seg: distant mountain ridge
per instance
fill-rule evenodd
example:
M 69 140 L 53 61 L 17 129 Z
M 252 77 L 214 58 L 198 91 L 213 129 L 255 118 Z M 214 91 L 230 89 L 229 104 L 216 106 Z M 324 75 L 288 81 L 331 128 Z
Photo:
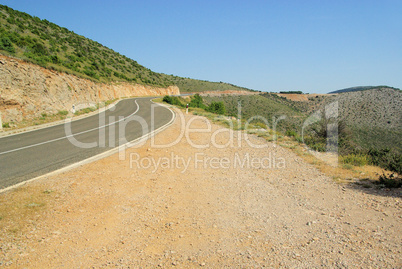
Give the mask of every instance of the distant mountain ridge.
M 225 90 L 250 90 L 232 84 L 220 82 L 212 82 L 180 77 L 161 73 L 157 73 L 139 64 L 135 61 L 103 45 L 50 22 L 45 19 L 41 20 L 26 13 L 14 10 L 4 5 L 0 5 L 0 54 L 15 57 L 41 66 L 49 69 L 71 74 L 98 82 L 127 82 L 135 84 L 146 85 L 166 88 L 175 85 L 179 87 L 182 92 L 191 92 Z
M 357 87 L 352 87 L 343 89 L 330 92 L 329 93 L 329 94 L 333 94 L 349 92 L 363 91 L 368 90 L 372 90 L 377 89 L 386 88 L 398 90 L 400 89 L 388 86 L 355 86 Z

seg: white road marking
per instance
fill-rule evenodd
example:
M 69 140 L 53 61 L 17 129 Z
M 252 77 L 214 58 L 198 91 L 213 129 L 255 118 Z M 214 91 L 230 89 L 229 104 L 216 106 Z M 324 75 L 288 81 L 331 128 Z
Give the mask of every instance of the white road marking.
M 129 148 L 134 146 L 139 143 L 140 143 L 145 139 L 147 139 L 153 136 L 162 131 L 173 123 L 177 115 L 166 105 L 162 104 L 157 104 L 167 108 L 172 114 L 172 119 L 166 124 L 157 129 L 134 140 L 125 144 L 94 156 L 79 162 L 72 164 L 68 166 L 46 174 L 27 180 L 5 188 L 4 189 L 0 189 L 0 193 L 2 193 L 26 184 L 27 183 L 46 177 L 54 175 L 71 170 L 78 167 L 107 157 L 112 155 L 125 148 Z

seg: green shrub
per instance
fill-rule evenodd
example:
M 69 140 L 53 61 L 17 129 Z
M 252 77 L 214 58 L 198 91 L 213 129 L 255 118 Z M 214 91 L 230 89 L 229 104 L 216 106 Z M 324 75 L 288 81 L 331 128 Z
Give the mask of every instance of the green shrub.
M 286 136 L 290 136 L 295 137 L 297 136 L 297 132 L 293 130 L 287 130 L 285 134 Z
M 189 107 L 203 108 L 204 109 L 207 107 L 204 105 L 202 97 L 198 94 L 195 94 L 191 99 L 190 104 L 189 102 Z
M 8 123 L 3 123 L 2 126 L 4 128 L 10 128 L 10 124 L 7 122 Z
M 0 50 L 4 50 L 9 52 L 11 53 L 15 53 L 15 49 L 11 41 L 8 37 L 4 37 L 0 38 Z
M 51 55 L 51 59 L 52 63 L 57 64 L 61 63 L 60 62 L 60 60 L 58 56 L 57 55 L 53 55 L 52 57 Z
M 314 135 L 311 135 L 303 137 L 303 142 L 310 148 L 316 151 L 323 152 L 327 151 L 326 150 L 326 139 Z
M 400 175 L 402 174 L 402 157 L 401 153 L 393 151 L 392 152 L 389 148 L 386 148 L 382 149 L 369 149 L 368 154 L 371 158 L 371 163 L 374 165 L 379 166 L 390 171 L 397 173 Z
M 165 97 L 164 95 L 163 102 L 169 103 L 167 104 L 172 104 L 172 97 L 168 95 L 166 95 Z
M 350 155 L 342 156 L 340 158 L 341 163 L 346 164 L 350 164 L 356 166 L 362 166 L 367 165 L 372 162 L 370 156 L 361 154 L 361 155 L 352 154 L 348 154 Z
M 32 53 L 37 55 L 40 56 L 45 56 L 49 54 L 47 48 L 43 44 L 39 43 L 35 43 L 31 48 L 32 49 Z
M 169 103 L 167 104 L 175 105 L 180 107 L 184 107 L 184 105 L 177 96 L 172 96 L 166 95 L 168 96 L 164 96 L 163 101 L 164 102 Z
M 312 143 L 306 143 L 311 149 L 319 152 L 325 152 L 326 150 L 326 143 L 316 142 Z
M 221 100 L 221 102 L 212 102 L 207 109 L 207 111 L 218 114 L 222 115 L 226 113 L 226 109 L 224 104 Z

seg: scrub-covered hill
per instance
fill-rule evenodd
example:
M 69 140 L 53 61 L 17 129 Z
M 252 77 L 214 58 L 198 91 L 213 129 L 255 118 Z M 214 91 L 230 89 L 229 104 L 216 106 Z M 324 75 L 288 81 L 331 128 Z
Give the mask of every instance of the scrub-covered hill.
M 157 73 L 139 64 L 135 61 L 108 48 L 97 42 L 80 35 L 46 20 L 20 12 L 0 4 L 0 54 L 16 57 L 39 65 L 46 68 L 65 72 L 100 82 L 111 82 L 120 81 L 162 87 L 177 85 L 182 92 L 192 92 L 222 90 L 243 90 L 245 89 L 228 83 L 205 81 Z

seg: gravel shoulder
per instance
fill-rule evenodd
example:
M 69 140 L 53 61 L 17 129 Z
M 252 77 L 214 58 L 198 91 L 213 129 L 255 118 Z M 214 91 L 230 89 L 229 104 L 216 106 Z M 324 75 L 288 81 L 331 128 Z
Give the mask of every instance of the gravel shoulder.
M 142 145 L 126 150 L 124 161 L 117 154 L 61 174 L 41 179 L 0 195 L 0 266 L 15 268 L 130 267 L 168 267 L 245 268 L 251 267 L 296 268 L 336 267 L 345 268 L 400 268 L 402 264 L 401 253 L 401 191 L 368 189 L 335 183 L 331 178 L 304 161 L 291 151 L 252 135 L 245 137 L 243 133 L 226 129 L 200 117 L 185 114 L 185 120 L 178 116 L 174 124 Z M 205 132 L 193 132 L 200 128 Z

